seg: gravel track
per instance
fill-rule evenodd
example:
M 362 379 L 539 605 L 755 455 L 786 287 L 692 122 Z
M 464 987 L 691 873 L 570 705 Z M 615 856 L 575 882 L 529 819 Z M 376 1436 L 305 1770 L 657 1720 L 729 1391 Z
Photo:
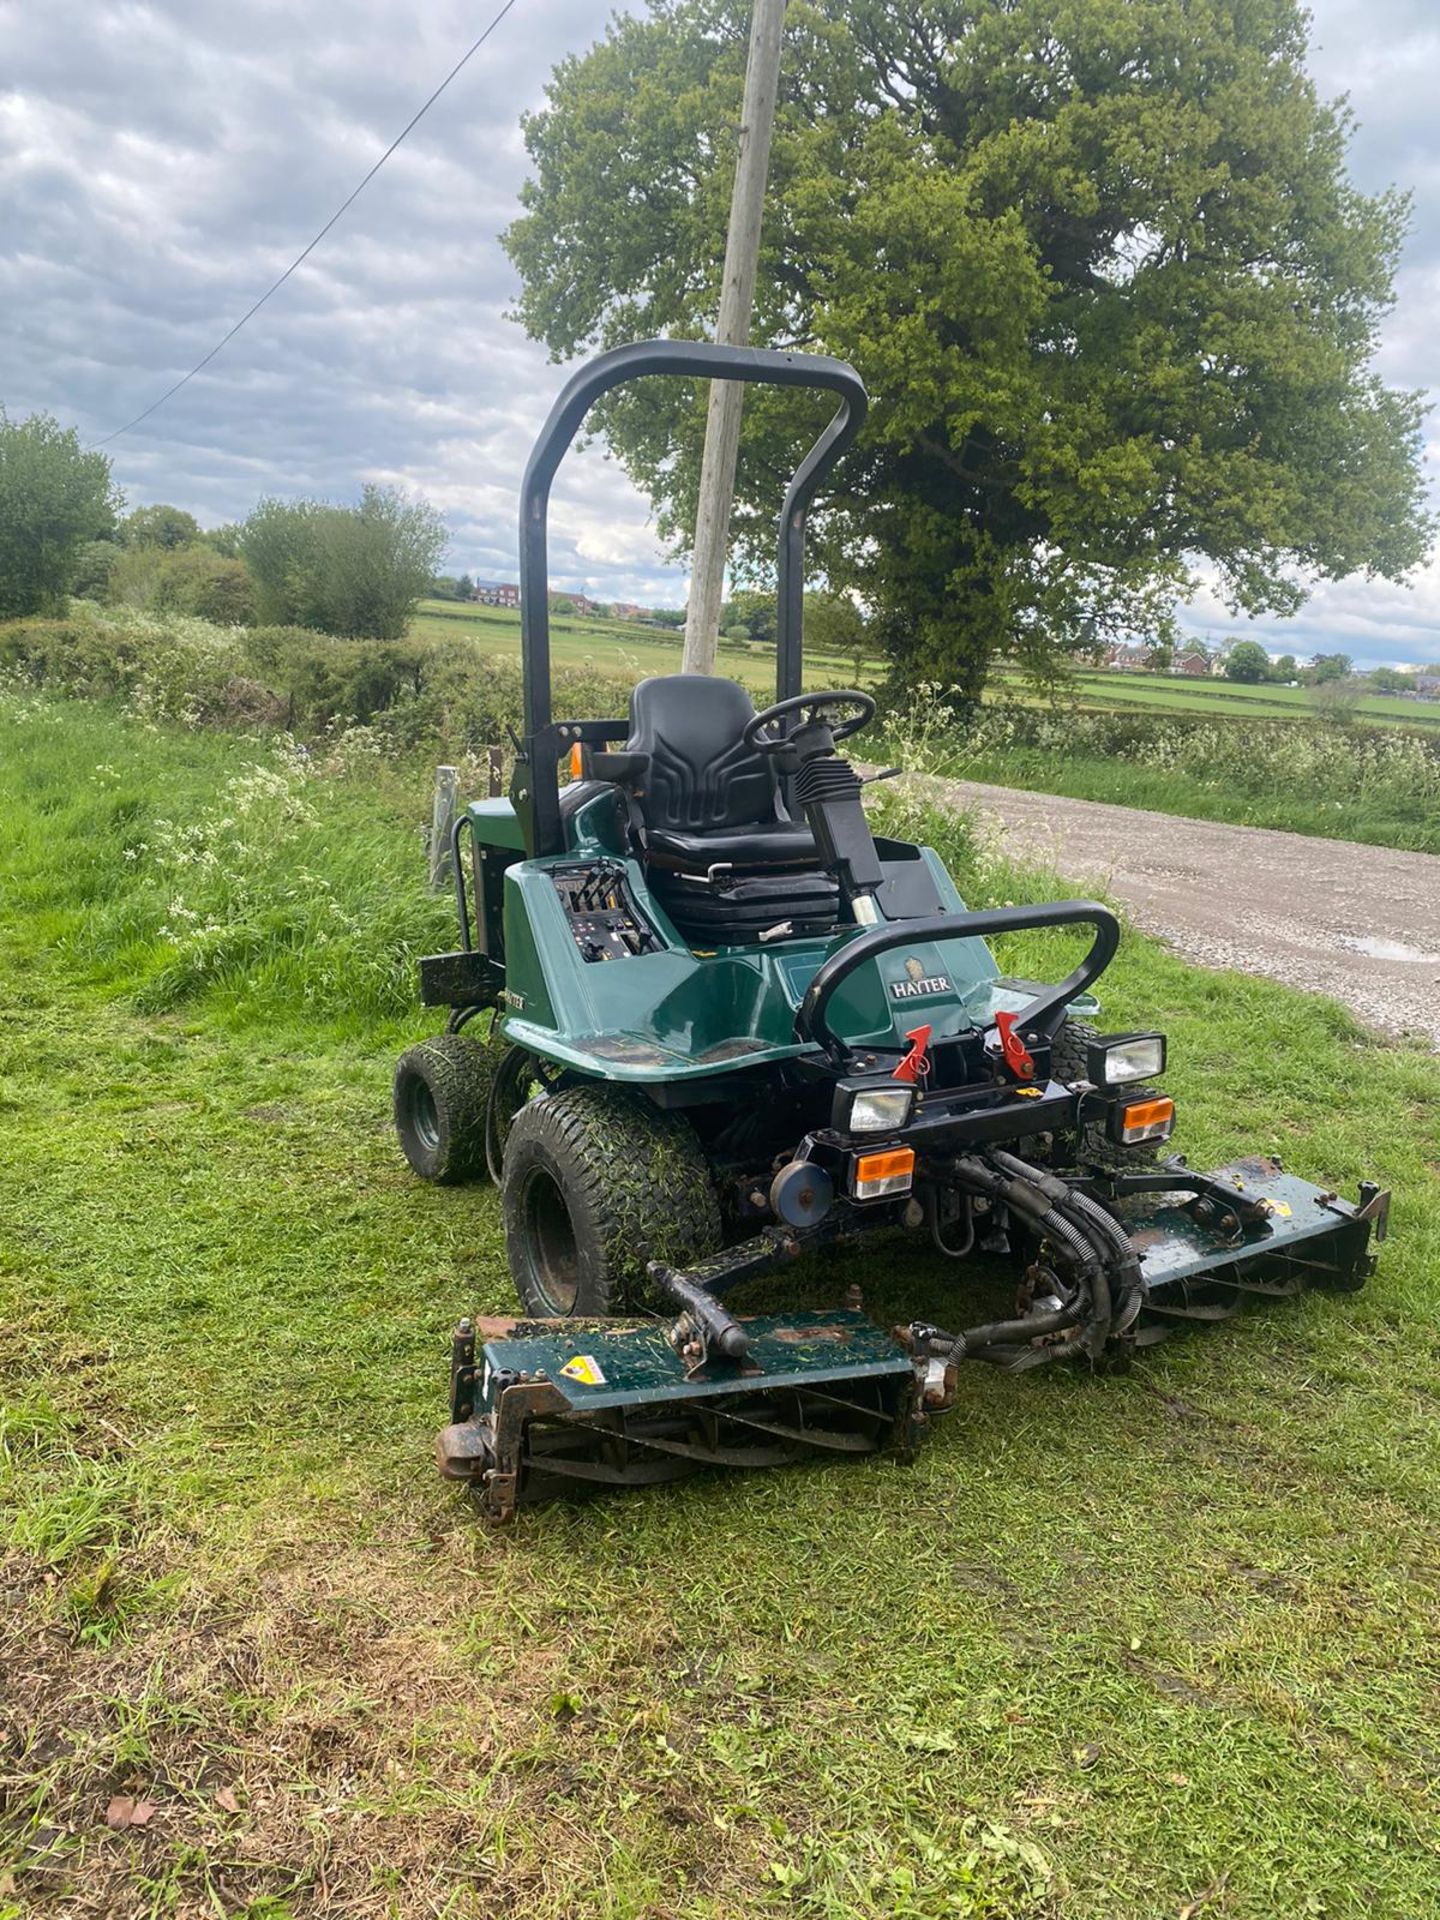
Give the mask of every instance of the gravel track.
M 1097 882 L 1124 904 L 1138 926 L 1163 938 L 1189 959 L 1212 968 L 1233 968 L 1332 996 L 1377 1030 L 1419 1034 L 1440 1051 L 1440 857 L 1264 829 L 1207 822 L 1118 806 L 969 782 L 936 780 L 933 785 L 1001 824 L 1006 852 L 1041 859 L 1078 883 Z

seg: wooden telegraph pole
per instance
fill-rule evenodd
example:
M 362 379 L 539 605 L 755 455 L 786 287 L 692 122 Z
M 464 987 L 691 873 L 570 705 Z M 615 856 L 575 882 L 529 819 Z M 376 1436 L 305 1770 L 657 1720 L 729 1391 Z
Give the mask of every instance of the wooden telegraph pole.
M 716 339 L 721 344 L 743 346 L 748 344 L 777 91 L 785 0 L 754 0 L 735 180 L 732 195 Z M 714 671 L 744 391 L 740 383 L 713 380 L 710 389 L 682 666 L 685 672 L 710 673 Z

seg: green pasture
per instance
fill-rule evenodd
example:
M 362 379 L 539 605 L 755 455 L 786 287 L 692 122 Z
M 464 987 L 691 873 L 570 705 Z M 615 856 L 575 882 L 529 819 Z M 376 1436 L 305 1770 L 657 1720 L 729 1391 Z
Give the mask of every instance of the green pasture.
M 1104 708 L 1116 707 L 1208 715 L 1221 719 L 1314 719 L 1318 713 L 1309 688 L 1243 684 L 1219 678 L 1206 679 L 1143 673 L 1081 670 L 1067 684 L 1067 690 L 1082 706 Z M 1360 720 L 1420 727 L 1440 727 L 1440 701 L 1404 699 L 1398 696 L 1366 693 L 1353 710 Z M 989 698 L 1033 699 L 1019 673 L 1001 670 L 990 682 Z
M 552 661 L 557 667 L 592 667 L 632 679 L 680 671 L 684 637 L 680 632 L 602 618 L 552 616 L 550 625 Z M 485 648 L 519 657 L 519 616 L 516 610 L 439 601 L 423 601 L 409 628 L 413 636 L 450 641 L 470 634 Z M 741 681 L 761 705 L 774 698 L 775 670 L 774 651 L 759 644 L 733 642 L 721 639 L 716 670 Z M 809 687 L 848 686 L 856 683 L 856 661 L 807 649 L 804 682 Z M 883 674 L 883 663 L 867 660 L 860 663 L 860 685 L 869 687 Z

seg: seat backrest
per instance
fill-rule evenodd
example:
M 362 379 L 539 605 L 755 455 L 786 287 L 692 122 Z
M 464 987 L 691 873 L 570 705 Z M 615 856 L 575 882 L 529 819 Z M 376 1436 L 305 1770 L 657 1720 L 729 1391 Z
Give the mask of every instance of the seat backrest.
M 776 779 L 769 755 L 743 745 L 742 734 L 755 709 L 746 691 L 733 681 L 700 674 L 680 674 L 644 679 L 631 694 L 629 750 L 648 753 L 651 761 L 637 802 L 647 827 L 694 832 L 759 824 L 776 819 Z

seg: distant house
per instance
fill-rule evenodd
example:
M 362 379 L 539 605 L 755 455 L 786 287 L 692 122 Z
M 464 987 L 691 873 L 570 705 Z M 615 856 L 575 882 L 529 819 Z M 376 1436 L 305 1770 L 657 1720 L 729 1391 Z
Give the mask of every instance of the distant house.
M 1107 668 L 1118 671 L 1138 671 L 1148 669 L 1153 663 L 1151 651 L 1145 646 L 1116 644 L 1107 651 L 1104 662 Z
M 1440 696 L 1440 676 L 1423 675 L 1417 677 L 1415 683 L 1416 692 L 1423 696 L 1431 698 Z
M 651 610 L 645 607 L 631 603 L 616 602 L 610 608 L 611 618 L 633 621 L 647 618 Z
M 599 603 L 591 599 L 582 593 L 569 591 L 562 589 L 552 589 L 549 594 L 549 603 L 552 613 L 562 604 L 577 615 L 586 616 L 598 614 L 604 611 Z
M 1208 677 L 1212 672 L 1212 663 L 1206 655 L 1197 651 L 1189 651 L 1177 655 L 1172 666 L 1172 672 L 1193 677 Z
M 511 608 L 519 608 L 520 600 L 518 585 L 488 581 L 476 581 L 472 595 L 473 600 L 482 604 Z

